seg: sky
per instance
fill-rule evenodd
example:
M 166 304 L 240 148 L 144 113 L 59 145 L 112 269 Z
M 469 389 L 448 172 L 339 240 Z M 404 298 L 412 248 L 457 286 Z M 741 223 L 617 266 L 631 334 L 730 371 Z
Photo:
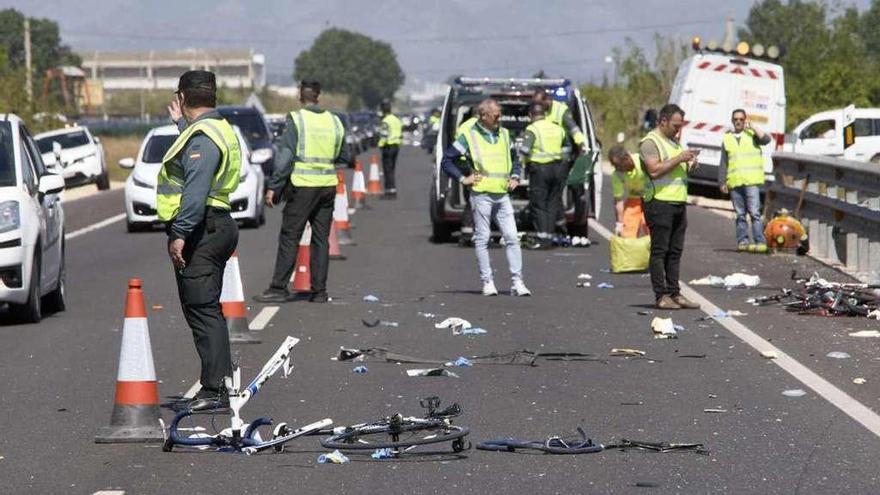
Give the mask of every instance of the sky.
M 723 38 L 725 17 L 732 16 L 738 25 L 742 24 L 755 0 L 457 0 L 435 1 L 413 0 L 94 0 L 0 0 L 0 7 L 13 7 L 33 17 L 46 17 L 59 22 L 63 41 L 77 50 L 131 50 L 201 48 L 251 48 L 266 56 L 270 82 L 292 83 L 293 61 L 299 52 L 309 47 L 316 36 L 329 26 L 350 29 L 391 43 L 408 80 L 443 82 L 452 74 L 479 75 L 502 77 L 529 76 L 543 68 L 548 75 L 567 77 L 577 81 L 599 80 L 612 69 L 605 58 L 628 37 L 651 53 L 654 32 L 688 39 L 699 34 L 706 40 Z M 842 0 L 865 9 L 871 0 Z

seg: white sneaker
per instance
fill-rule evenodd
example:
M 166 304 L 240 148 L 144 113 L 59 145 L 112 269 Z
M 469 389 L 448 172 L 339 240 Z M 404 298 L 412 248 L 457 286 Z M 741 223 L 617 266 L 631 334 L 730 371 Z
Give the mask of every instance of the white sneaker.
M 498 295 L 497 289 L 493 281 L 487 281 L 483 283 L 482 292 L 482 296 L 494 296 Z
M 516 280 L 512 282 L 511 291 L 511 295 L 516 296 L 530 296 L 531 294 L 530 290 L 526 287 L 522 280 Z

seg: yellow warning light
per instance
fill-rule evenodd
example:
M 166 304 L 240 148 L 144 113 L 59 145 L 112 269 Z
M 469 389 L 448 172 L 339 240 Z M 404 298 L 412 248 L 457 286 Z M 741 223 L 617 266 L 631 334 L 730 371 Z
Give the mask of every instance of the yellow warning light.
M 692 47 L 695 51 L 699 51 L 701 48 L 701 38 L 698 36 L 694 36 L 692 39 Z
M 748 43 L 743 41 L 740 41 L 736 46 L 736 51 L 739 55 L 744 56 L 748 54 L 750 48 Z

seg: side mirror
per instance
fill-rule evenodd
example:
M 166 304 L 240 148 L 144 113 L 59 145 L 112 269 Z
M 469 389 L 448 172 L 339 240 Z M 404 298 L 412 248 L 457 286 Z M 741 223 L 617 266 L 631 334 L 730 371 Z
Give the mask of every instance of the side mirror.
M 63 177 L 59 174 L 46 174 L 40 177 L 38 190 L 43 195 L 60 193 L 64 190 L 65 184 Z
M 135 162 L 133 158 L 129 157 L 125 158 L 123 158 L 119 160 L 118 164 L 121 168 L 126 169 L 133 169 L 135 165 Z
M 269 161 L 272 157 L 272 151 L 268 148 L 260 148 L 252 151 L 250 158 L 251 163 L 256 165 L 260 165 Z
M 102 143 L 101 142 L 101 140 L 98 136 L 94 136 L 93 138 L 95 143 L 98 144 Z

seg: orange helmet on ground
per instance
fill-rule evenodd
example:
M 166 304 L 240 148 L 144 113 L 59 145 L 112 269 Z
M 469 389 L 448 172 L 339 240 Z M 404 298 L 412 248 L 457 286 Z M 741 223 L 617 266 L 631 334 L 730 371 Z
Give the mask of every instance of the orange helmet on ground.
M 798 248 L 802 240 L 806 238 L 806 233 L 801 223 L 795 218 L 786 215 L 782 215 L 773 219 L 766 225 L 764 233 L 767 240 L 767 245 L 772 248 Z

